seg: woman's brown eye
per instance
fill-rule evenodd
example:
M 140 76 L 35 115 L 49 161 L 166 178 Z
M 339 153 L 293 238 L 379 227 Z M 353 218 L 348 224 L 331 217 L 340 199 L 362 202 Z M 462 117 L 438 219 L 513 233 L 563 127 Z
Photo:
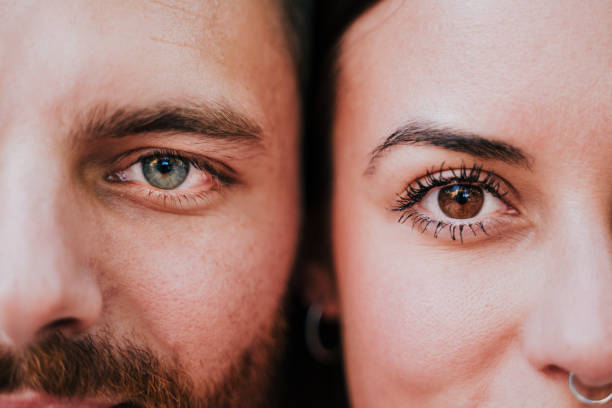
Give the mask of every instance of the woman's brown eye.
M 466 219 L 475 217 L 480 211 L 484 202 L 484 194 L 482 188 L 476 186 L 466 185 L 452 185 L 440 189 L 438 195 L 438 203 L 440 208 L 446 216 L 455 219 Z

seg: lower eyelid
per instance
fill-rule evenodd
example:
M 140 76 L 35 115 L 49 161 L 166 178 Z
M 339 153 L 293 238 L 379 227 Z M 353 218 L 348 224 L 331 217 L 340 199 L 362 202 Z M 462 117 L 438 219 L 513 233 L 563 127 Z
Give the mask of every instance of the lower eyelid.
M 452 219 L 432 213 L 422 206 L 422 202 L 416 203 L 412 206 L 400 212 L 400 216 L 396 219 L 399 224 L 407 224 L 407 227 L 416 232 L 431 236 L 433 238 L 444 241 L 463 243 L 475 242 L 502 236 L 510 225 L 518 219 L 519 212 L 500 199 L 495 198 L 504 206 L 503 211 L 478 215 L 473 218 L 461 220 L 462 219 Z
M 504 222 L 487 218 L 458 223 L 435 219 L 414 209 L 407 211 L 401 215 L 397 222 L 404 224 L 410 224 L 409 227 L 416 232 L 424 234 L 429 234 L 433 238 L 448 241 L 455 241 L 459 243 L 467 243 L 481 240 L 485 238 L 492 238 L 503 233 L 500 229 L 504 228 Z
M 194 178 L 193 182 L 182 189 L 166 190 L 156 188 L 148 184 L 144 177 L 139 177 L 135 180 L 129 178 L 125 171 L 120 171 L 106 178 L 106 187 L 114 196 L 142 206 L 164 211 L 185 213 L 202 210 L 209 207 L 219 196 L 218 184 L 215 178 L 204 170 L 199 170 L 194 168 L 193 172 L 197 176 L 188 176 Z M 199 189 L 197 183 L 202 180 L 200 176 L 206 178 L 210 185 L 199 184 Z M 137 163 L 129 167 L 141 165 Z
M 139 183 L 126 182 L 125 184 L 121 183 L 112 183 L 107 185 L 107 188 L 114 198 L 121 200 L 126 200 L 137 205 L 157 210 L 168 212 L 185 213 L 198 212 L 211 207 L 216 200 L 220 197 L 220 191 L 214 189 L 205 191 L 195 192 L 190 192 L 183 190 L 167 190 L 167 191 L 151 188 Z

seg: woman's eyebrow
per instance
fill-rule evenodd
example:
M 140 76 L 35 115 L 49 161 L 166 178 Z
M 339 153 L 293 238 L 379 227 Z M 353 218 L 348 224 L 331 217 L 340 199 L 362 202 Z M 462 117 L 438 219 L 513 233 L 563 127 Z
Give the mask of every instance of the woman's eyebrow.
M 425 122 L 412 122 L 397 129 L 382 142 L 372 150 L 368 166 L 365 172 L 366 175 L 374 172 L 377 162 L 385 152 L 392 148 L 402 145 L 432 146 L 456 152 L 465 153 L 478 158 L 489 160 L 497 160 L 515 166 L 525 167 L 530 170 L 530 157 L 519 148 L 504 142 L 491 140 L 476 134 L 439 126 Z
M 163 102 L 143 107 L 132 107 L 128 106 L 118 107 L 107 104 L 96 105 L 89 109 L 77 119 L 71 133 L 75 141 L 89 141 L 107 138 L 119 138 L 141 134 L 162 133 L 182 133 L 193 134 L 205 140 L 218 140 L 246 147 L 263 148 L 263 130 L 255 121 L 244 114 L 226 105 L 203 103 L 196 103 L 188 101 L 174 102 Z

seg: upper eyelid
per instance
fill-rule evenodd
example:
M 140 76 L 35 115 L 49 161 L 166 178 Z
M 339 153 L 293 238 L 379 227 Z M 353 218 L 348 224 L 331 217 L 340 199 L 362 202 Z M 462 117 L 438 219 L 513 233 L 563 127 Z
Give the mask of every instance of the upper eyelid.
M 218 179 L 222 183 L 227 185 L 232 184 L 239 184 L 238 173 L 230 166 L 220 161 L 203 155 L 172 149 L 156 147 L 140 147 L 124 152 L 112 161 L 112 166 L 117 167 L 111 171 L 111 174 L 115 172 L 125 170 L 143 160 L 144 158 L 158 154 L 184 158 L 192 165 L 197 168 L 208 172 Z M 121 161 L 127 157 L 140 152 L 133 160 L 129 160 L 129 164 L 118 167 Z M 220 170 L 216 167 L 220 167 L 224 170 Z
M 479 166 L 481 170 L 481 174 L 485 174 L 490 175 L 496 179 L 502 181 L 503 185 L 507 187 L 511 190 L 513 194 L 519 196 L 519 192 L 507 179 L 500 175 L 496 172 L 492 170 L 487 169 L 482 166 Z M 466 169 L 468 168 L 462 164 L 459 168 L 453 167 L 445 168 L 441 168 L 444 166 L 444 162 L 441 167 L 434 171 L 433 172 L 433 168 L 427 171 L 426 174 L 416 179 L 407 186 L 406 188 L 418 181 L 424 179 L 428 176 L 434 176 L 441 173 L 449 171 L 454 171 Z M 477 165 L 473 165 L 470 169 L 474 168 Z M 461 180 L 458 177 L 457 180 Z
M 446 167 L 444 162 L 438 167 L 433 167 L 427 170 L 425 175 L 415 179 L 407 185 L 402 190 L 397 196 L 395 204 L 390 209 L 393 211 L 404 211 L 408 209 L 405 205 L 401 205 L 402 200 L 405 200 L 404 195 L 412 189 L 417 189 L 422 190 L 420 199 L 410 206 L 421 200 L 434 188 L 444 185 L 452 184 L 451 181 L 454 181 L 458 183 L 462 182 L 461 176 L 466 174 L 466 172 L 473 172 L 477 170 L 479 175 L 484 174 L 500 181 L 502 186 L 508 188 L 509 191 L 500 194 L 499 198 L 505 201 L 503 197 L 509 192 L 518 199 L 520 199 L 520 193 L 511 183 L 502 176 L 492 170 L 486 169 L 482 166 L 475 164 L 468 168 L 463 162 L 460 166 Z M 454 177 L 448 178 L 449 184 L 439 184 L 427 187 L 422 181 L 435 179 L 445 172 L 455 172 Z M 478 181 L 471 180 L 473 184 L 478 184 Z M 480 183 L 484 182 L 486 180 L 481 180 Z

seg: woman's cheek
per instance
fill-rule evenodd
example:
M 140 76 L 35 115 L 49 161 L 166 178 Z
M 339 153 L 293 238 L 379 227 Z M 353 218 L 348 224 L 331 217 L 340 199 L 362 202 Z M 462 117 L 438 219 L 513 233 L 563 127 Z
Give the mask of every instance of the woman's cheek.
M 518 329 L 517 310 L 520 306 L 520 294 L 508 291 L 508 287 L 517 287 L 517 274 L 510 269 L 496 264 L 497 257 L 478 251 L 453 252 L 434 243 L 426 246 L 422 245 L 424 237 L 406 225 L 387 222 L 384 217 L 362 217 L 360 222 L 351 222 L 357 215 L 338 218 L 336 236 L 338 285 L 340 294 L 345 348 L 349 367 L 349 376 L 366 387 L 377 387 L 404 393 L 432 394 L 458 381 L 482 374 L 507 352 Z M 362 370 L 351 370 L 358 362 Z

